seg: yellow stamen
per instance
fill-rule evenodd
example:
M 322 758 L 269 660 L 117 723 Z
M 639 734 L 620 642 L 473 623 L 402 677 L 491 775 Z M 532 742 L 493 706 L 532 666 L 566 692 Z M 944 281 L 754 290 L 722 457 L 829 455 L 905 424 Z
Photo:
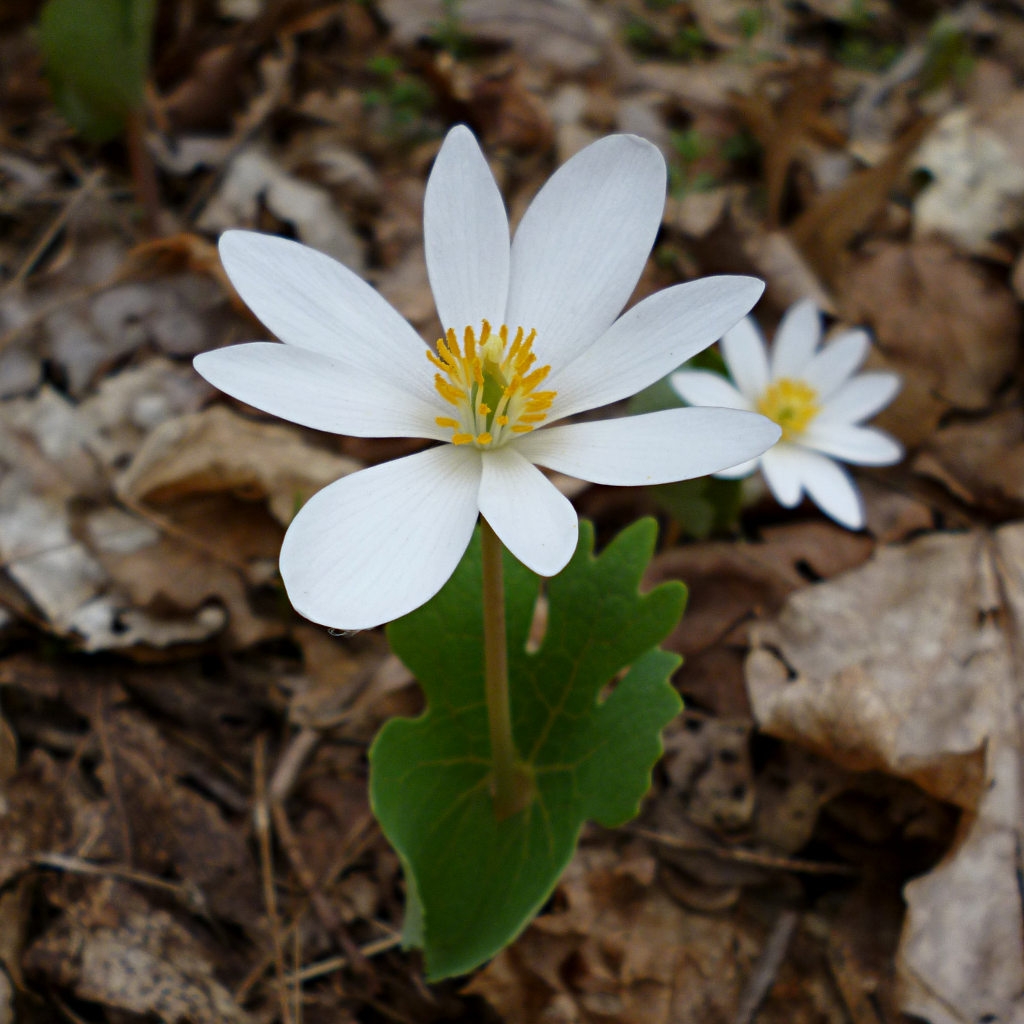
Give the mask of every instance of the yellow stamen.
M 793 440 L 801 435 L 820 410 L 817 391 L 804 381 L 788 378 L 781 378 L 769 385 L 757 404 L 757 411 L 777 423 L 782 429 L 782 439 Z
M 504 323 L 495 332 L 488 320 L 482 320 L 479 333 L 471 326 L 463 327 L 461 349 L 455 328 L 448 328 L 437 342 L 436 353 L 428 350 L 427 357 L 438 372 L 434 380 L 436 390 L 442 399 L 456 409 L 455 416 L 438 416 L 435 421 L 439 427 L 452 430 L 451 443 L 470 444 L 482 449 L 500 447 L 515 435 L 528 432 L 546 419 L 557 392 L 536 390 L 550 372 L 550 366 L 534 367 L 538 360 L 533 350 L 537 330 L 517 326 L 513 331 Z

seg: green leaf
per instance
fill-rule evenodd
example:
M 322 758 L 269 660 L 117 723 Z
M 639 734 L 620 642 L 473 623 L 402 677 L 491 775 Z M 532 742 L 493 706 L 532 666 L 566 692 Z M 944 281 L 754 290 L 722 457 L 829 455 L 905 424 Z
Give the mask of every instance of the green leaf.
M 534 774 L 537 796 L 526 809 L 498 822 L 489 793 L 490 749 L 483 683 L 482 573 L 478 534 L 450 582 L 428 604 L 390 625 L 387 633 L 393 649 L 418 678 L 428 697 L 428 710 L 416 720 L 394 719 L 382 729 L 371 750 L 370 800 L 383 829 L 402 860 L 407 886 L 406 944 L 424 947 L 428 979 L 468 972 L 509 943 L 545 903 L 571 856 L 585 820 L 617 827 L 637 814 L 662 748 L 660 732 L 682 706 L 668 680 L 680 657 L 656 648 L 681 616 L 687 592 L 681 583 L 665 583 L 642 597 L 637 588 L 654 546 L 657 524 L 646 518 L 624 531 L 595 559 L 591 524 L 582 522 L 577 552 L 562 573 L 548 581 L 548 625 L 539 651 L 527 651 L 527 641 L 539 588 L 539 580 L 506 552 L 504 563 L 513 733 L 519 753 Z
M 128 114 L 142 105 L 146 76 L 148 71 L 152 30 L 157 0 L 48 0 L 40 18 L 40 39 L 55 100 L 63 115 L 84 136 L 96 141 L 103 141 L 119 133 Z
M 684 536 L 700 540 L 708 539 L 712 534 L 726 532 L 736 524 L 742 506 L 742 481 L 709 477 L 702 477 L 696 479 L 652 486 L 650 490 L 656 502 L 673 518 Z

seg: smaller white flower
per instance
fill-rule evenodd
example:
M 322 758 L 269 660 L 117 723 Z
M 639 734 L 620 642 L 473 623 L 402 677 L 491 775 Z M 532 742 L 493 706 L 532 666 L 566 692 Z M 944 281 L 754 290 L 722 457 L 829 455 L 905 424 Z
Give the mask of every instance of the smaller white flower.
M 826 514 L 845 527 L 858 530 L 864 526 L 863 502 L 851 476 L 837 461 L 860 465 L 887 466 L 903 458 L 903 447 L 886 432 L 860 424 L 890 404 L 902 384 L 898 374 L 883 372 L 855 373 L 867 354 L 869 341 L 865 330 L 852 330 L 841 333 L 819 350 L 822 333 L 821 314 L 809 299 L 790 307 L 779 325 L 770 358 L 763 336 L 752 317 L 741 321 L 721 338 L 720 349 L 733 382 L 709 371 L 679 371 L 669 378 L 677 393 L 691 406 L 711 406 L 760 412 L 782 427 L 781 441 L 759 457 L 715 474 L 727 478 L 741 478 L 760 468 L 773 495 L 784 507 L 796 507 L 805 492 Z

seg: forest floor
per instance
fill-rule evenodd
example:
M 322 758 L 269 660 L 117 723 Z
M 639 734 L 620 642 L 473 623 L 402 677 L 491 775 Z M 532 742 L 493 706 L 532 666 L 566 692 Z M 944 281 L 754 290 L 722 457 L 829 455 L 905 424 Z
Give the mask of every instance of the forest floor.
M 1021 828 L 1024 655 L 1024 419 L 1020 349 L 1024 264 L 1024 5 L 853 0 L 187 0 L 159 5 L 145 108 L 156 192 L 140 195 L 124 139 L 87 143 L 57 112 L 42 62 L 36 0 L 6 0 L 0 21 L 0 1022 L 380 1024 L 384 1022 L 894 1024 L 909 1015 L 937 1024 L 1024 1021 Z M 603 544 L 638 516 L 656 515 L 662 530 L 649 581 L 684 580 L 690 609 L 665 646 L 686 656 L 673 681 L 685 700 L 640 819 L 614 833 L 591 825 L 549 904 L 512 946 L 470 977 L 426 985 L 418 953 L 402 951 L 403 884 L 399 862 L 374 821 L 367 798 L 367 750 L 383 721 L 422 710 L 421 691 L 377 630 L 337 637 L 291 611 L 276 571 L 281 538 L 298 502 L 347 472 L 413 451 L 420 442 L 332 437 L 273 421 L 220 395 L 191 369 L 195 353 L 266 335 L 234 294 L 216 257 L 217 234 L 238 226 L 299 238 L 360 272 L 432 342 L 439 330 L 422 254 L 424 180 L 447 127 L 464 121 L 478 134 L 515 221 L 551 171 L 593 139 L 620 130 L 652 139 L 670 162 L 670 192 L 657 245 L 634 298 L 707 273 L 752 273 L 768 283 L 756 315 L 768 336 L 792 302 L 811 296 L 836 324 L 866 326 L 875 341 L 867 366 L 900 372 L 904 389 L 876 421 L 907 448 L 900 465 L 857 472 L 868 528 L 846 532 L 808 502 L 790 511 L 751 491 L 738 525 L 722 527 L 705 495 L 577 485 L 569 493 Z

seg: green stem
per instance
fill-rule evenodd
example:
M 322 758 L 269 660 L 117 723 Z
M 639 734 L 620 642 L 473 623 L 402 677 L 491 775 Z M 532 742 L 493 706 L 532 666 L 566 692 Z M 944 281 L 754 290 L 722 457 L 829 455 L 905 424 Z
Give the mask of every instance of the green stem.
M 528 768 L 519 760 L 513 739 L 509 688 L 502 544 L 486 520 L 481 516 L 484 631 L 485 685 L 493 768 L 492 791 L 495 814 L 499 821 L 511 816 L 529 804 L 533 794 L 532 778 Z

